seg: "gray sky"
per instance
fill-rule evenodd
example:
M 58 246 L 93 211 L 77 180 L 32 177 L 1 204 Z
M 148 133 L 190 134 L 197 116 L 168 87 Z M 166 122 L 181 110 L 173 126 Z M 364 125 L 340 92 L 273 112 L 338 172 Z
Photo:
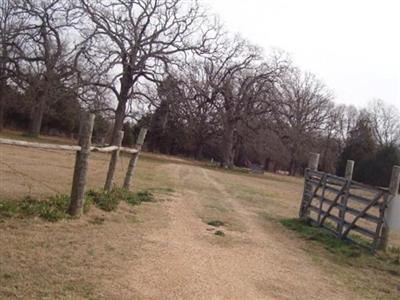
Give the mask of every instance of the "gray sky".
M 233 32 L 239 32 L 243 37 L 264 48 L 268 51 L 272 47 L 280 48 L 290 53 L 295 64 L 306 70 L 313 72 L 329 86 L 335 93 L 337 102 L 355 105 L 362 108 L 374 97 L 380 98 L 400 109 L 400 0 L 234 0 L 199 0 L 210 6 L 212 12 L 218 15 L 228 31 Z

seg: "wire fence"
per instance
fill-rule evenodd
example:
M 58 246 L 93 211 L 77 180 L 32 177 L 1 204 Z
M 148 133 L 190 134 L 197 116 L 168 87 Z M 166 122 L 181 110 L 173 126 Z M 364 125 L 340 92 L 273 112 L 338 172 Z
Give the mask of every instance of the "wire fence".
M 100 187 L 105 177 L 104 190 L 110 192 L 119 181 L 120 177 L 124 177 L 122 187 L 129 189 L 141 148 L 144 142 L 147 131 L 144 127 L 140 132 L 135 148 L 122 147 L 123 131 L 118 132 L 117 144 L 106 147 L 91 146 L 91 140 L 94 122 L 94 114 L 84 118 L 81 124 L 78 146 L 40 143 L 0 138 L 1 153 L 0 160 L 0 192 L 3 197 L 16 198 L 20 197 L 24 194 L 39 196 L 43 196 L 49 193 L 65 193 L 70 192 L 71 200 L 69 212 L 73 215 L 79 215 L 82 210 L 86 185 Z M 120 153 L 126 153 L 129 157 L 128 165 Z

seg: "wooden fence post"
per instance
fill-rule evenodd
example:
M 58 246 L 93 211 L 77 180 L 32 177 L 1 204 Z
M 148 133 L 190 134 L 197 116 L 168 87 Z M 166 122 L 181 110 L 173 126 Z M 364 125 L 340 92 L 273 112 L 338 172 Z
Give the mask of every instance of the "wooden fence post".
M 395 205 L 394 201 L 400 201 L 400 199 L 396 199 L 398 195 L 399 188 L 400 182 L 400 166 L 393 166 L 390 182 L 389 189 L 389 194 L 388 205 L 385 212 L 384 223 L 382 229 L 382 235 L 380 244 L 378 249 L 386 250 L 388 244 L 390 227 L 390 222 L 389 222 L 391 218 L 399 218 L 400 216 L 399 211 L 395 211 L 395 207 L 400 207 Z
M 147 128 L 142 128 L 137 139 L 135 147 L 138 151 L 137 153 L 133 153 L 130 160 L 126 174 L 124 181 L 123 188 L 127 189 L 131 188 L 130 187 L 131 178 L 133 177 L 135 168 L 139 157 L 140 152 L 144 143 L 145 138 L 147 133 Z
M 88 160 L 90 153 L 91 141 L 94 122 L 95 114 L 89 114 L 89 116 L 82 119 L 80 123 L 79 136 L 79 145 L 81 148 L 81 150 L 77 151 L 76 154 L 75 164 L 71 192 L 71 198 L 68 213 L 73 216 L 78 216 L 82 214 L 82 210 L 84 202 L 86 179 L 87 172 L 88 168 Z
M 112 188 L 115 171 L 119 157 L 120 152 L 120 148 L 122 144 L 124 133 L 123 131 L 118 131 L 117 134 L 116 144 L 118 147 L 118 149 L 114 151 L 111 155 L 111 157 L 108 170 L 105 184 L 104 189 L 105 190 L 109 192 Z
M 311 152 L 310 155 L 310 157 L 308 163 L 308 168 L 312 170 L 317 171 L 318 169 L 320 155 L 319 153 L 315 153 Z
M 309 180 L 309 175 L 307 171 L 307 169 L 304 175 L 304 190 L 299 213 L 299 217 L 303 219 L 307 218 L 309 211 L 307 205 L 309 198 L 309 194 L 313 193 L 312 192 L 312 185 L 308 182 Z M 311 152 L 310 155 L 308 163 L 308 169 L 315 171 L 319 170 L 318 169 L 319 160 L 320 154 Z
M 349 190 L 351 186 L 351 182 L 353 175 L 354 165 L 354 161 L 352 160 L 347 160 L 346 164 L 345 173 L 345 178 L 347 179 L 346 186 L 346 187 L 343 192 L 344 194 L 340 199 L 340 203 L 343 207 L 339 209 L 339 215 L 338 215 L 341 221 L 341 222 L 337 224 L 337 231 L 339 232 L 340 236 L 343 230 L 343 226 L 345 221 L 345 217 L 348 198 L 347 194 L 349 193 Z

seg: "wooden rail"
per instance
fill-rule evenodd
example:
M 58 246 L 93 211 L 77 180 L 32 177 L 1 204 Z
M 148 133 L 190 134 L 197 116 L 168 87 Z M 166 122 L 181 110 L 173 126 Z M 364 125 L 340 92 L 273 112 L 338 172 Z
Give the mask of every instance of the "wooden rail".
M 55 144 L 41 143 L 24 141 L 0 138 L 0 144 L 16 146 L 44 149 L 53 150 L 77 151 L 81 151 L 81 147 L 77 145 L 63 145 Z M 125 147 L 111 146 L 106 147 L 90 146 L 90 150 L 94 152 L 109 153 L 115 151 L 119 149 L 122 152 L 134 154 L 135 153 L 139 153 L 137 149 Z

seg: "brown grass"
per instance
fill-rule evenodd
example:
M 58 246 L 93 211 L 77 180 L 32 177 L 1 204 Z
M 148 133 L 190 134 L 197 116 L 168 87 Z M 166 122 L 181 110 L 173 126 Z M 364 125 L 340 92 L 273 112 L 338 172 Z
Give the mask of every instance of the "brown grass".
M 38 219 L 18 219 L 6 218 L 0 220 L 0 299 L 151 299 L 170 298 L 289 299 L 320 299 L 322 294 L 327 299 L 397 297 L 396 287 L 383 285 L 383 292 L 369 286 L 366 277 L 374 273 L 371 269 L 362 270 L 345 265 L 336 264 L 325 257 L 325 252 L 290 233 L 273 220 L 280 218 L 293 217 L 297 215 L 302 186 L 302 179 L 270 174 L 256 176 L 201 167 L 201 163 L 162 155 L 142 154 L 133 185 L 133 190 L 152 189 L 157 201 L 132 207 L 123 202 L 115 212 L 107 213 L 92 207 L 89 213 L 78 220 L 66 220 L 52 224 Z M 71 153 L 4 146 L 0 146 L 0 197 L 18 200 L 27 194 L 43 198 L 56 193 L 69 193 L 75 156 Z M 89 188 L 101 188 L 104 184 L 109 156 L 93 152 L 90 159 Z M 116 185 L 121 186 L 128 158 L 123 156 L 116 175 Z M 221 220 L 225 225 L 213 229 L 206 223 L 212 220 Z M 223 231 L 225 236 L 215 236 L 216 229 Z M 383 282 L 386 278 L 378 274 L 378 281 Z

